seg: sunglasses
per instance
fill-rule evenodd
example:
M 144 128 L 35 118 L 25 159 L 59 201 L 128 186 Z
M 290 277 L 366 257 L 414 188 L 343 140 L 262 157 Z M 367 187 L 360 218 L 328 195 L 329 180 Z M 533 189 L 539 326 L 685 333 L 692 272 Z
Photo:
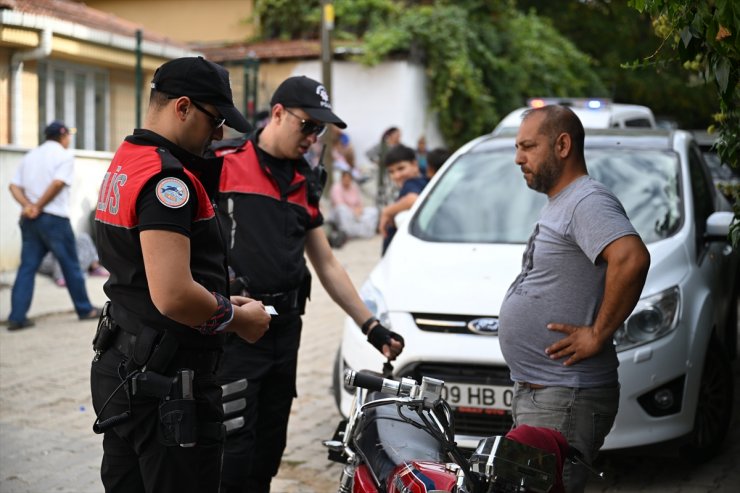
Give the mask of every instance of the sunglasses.
M 199 110 L 211 118 L 214 129 L 217 129 L 223 126 L 227 118 L 217 116 L 213 114 L 195 101 L 190 98 L 190 102 Z M 176 99 L 182 96 L 171 96 L 168 96 L 168 99 Z
M 326 131 L 327 127 L 325 124 L 309 120 L 304 119 L 297 115 L 292 112 L 286 108 L 284 108 L 286 112 L 293 116 L 299 120 L 301 125 L 301 133 L 306 136 L 314 134 L 318 137 L 321 137 Z

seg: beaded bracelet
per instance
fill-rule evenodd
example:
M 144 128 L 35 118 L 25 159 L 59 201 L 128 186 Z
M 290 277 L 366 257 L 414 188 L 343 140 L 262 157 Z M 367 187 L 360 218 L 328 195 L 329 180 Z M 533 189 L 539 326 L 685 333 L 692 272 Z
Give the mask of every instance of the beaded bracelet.
M 218 303 L 218 307 L 211 317 L 202 324 L 194 327 L 197 330 L 203 335 L 214 335 L 220 332 L 227 327 L 229 323 L 233 320 L 234 314 L 233 306 L 228 298 L 216 292 L 212 292 Z

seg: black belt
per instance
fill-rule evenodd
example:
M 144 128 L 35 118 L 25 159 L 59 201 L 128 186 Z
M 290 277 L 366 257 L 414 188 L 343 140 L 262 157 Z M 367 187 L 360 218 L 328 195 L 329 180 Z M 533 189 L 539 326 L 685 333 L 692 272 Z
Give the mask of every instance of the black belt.
M 285 292 L 269 294 L 265 293 L 251 293 L 247 295 L 252 298 L 260 301 L 265 305 L 269 305 L 274 307 L 278 314 L 286 314 L 298 308 L 299 306 L 299 296 L 300 288 L 295 288 L 295 289 Z
M 202 373 L 211 373 L 215 371 L 218 365 L 220 358 L 220 351 L 215 349 L 179 348 L 175 353 L 171 362 L 166 366 L 173 369 L 187 368 Z M 136 335 L 128 332 L 119 327 L 113 346 L 121 353 L 128 358 L 132 358 L 136 341 Z

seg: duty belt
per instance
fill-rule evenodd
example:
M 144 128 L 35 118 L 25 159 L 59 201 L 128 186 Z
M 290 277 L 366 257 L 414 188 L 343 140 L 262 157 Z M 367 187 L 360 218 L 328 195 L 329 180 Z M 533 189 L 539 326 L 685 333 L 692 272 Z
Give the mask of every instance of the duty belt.
M 211 373 L 215 371 L 218 365 L 220 358 L 220 351 L 211 349 L 178 348 L 172 356 L 171 360 L 166 366 L 173 369 L 184 368 L 191 369 L 199 373 Z M 128 358 L 133 357 L 137 336 L 119 328 L 118 332 L 114 341 L 113 346 L 121 353 Z M 163 367 L 160 371 L 164 371 Z
M 270 305 L 274 307 L 279 314 L 287 314 L 299 308 L 299 296 L 300 288 L 296 288 L 286 292 L 267 294 L 251 293 L 247 296 L 260 301 L 265 305 Z

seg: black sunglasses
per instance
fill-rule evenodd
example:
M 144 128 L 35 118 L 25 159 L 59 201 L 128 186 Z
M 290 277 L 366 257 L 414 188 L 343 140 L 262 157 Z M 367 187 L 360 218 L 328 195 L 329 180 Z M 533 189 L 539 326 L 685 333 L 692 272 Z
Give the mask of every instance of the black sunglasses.
M 227 118 L 222 117 L 218 117 L 210 112 L 195 101 L 190 98 L 190 102 L 199 110 L 211 118 L 214 129 L 217 129 L 223 126 Z M 168 99 L 176 99 L 182 96 L 176 96 L 170 95 L 172 96 L 168 96 Z
M 301 133 L 306 136 L 314 134 L 318 137 L 321 137 L 326 131 L 327 127 L 325 124 L 316 122 L 312 120 L 306 120 L 295 114 L 286 108 L 284 108 L 286 112 L 293 116 L 299 120 L 301 125 Z

